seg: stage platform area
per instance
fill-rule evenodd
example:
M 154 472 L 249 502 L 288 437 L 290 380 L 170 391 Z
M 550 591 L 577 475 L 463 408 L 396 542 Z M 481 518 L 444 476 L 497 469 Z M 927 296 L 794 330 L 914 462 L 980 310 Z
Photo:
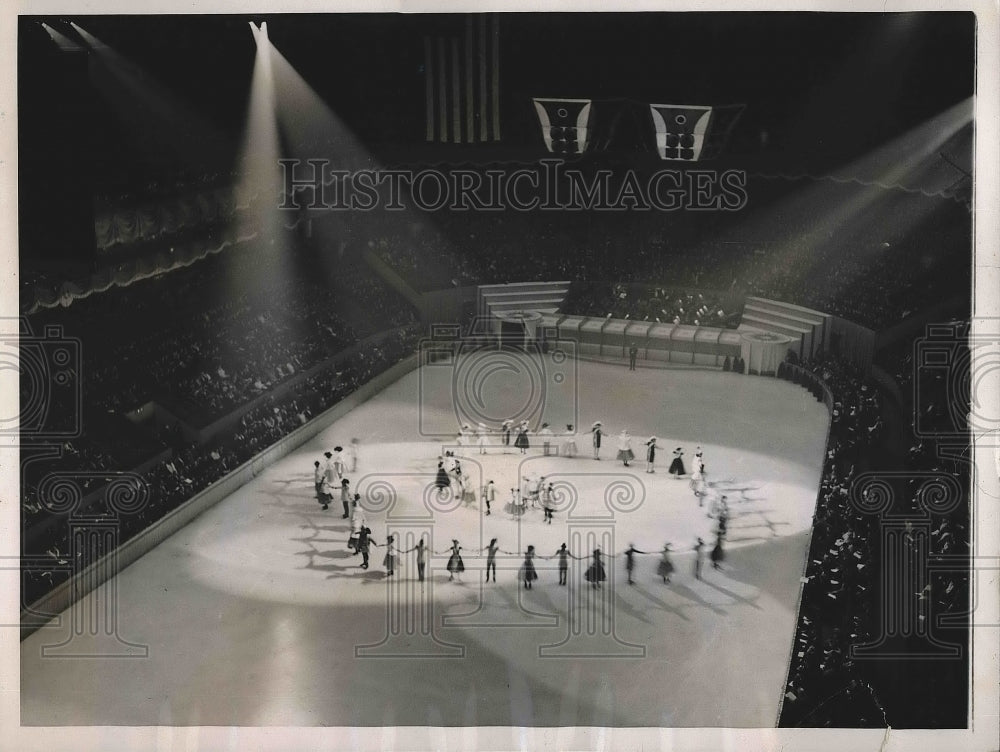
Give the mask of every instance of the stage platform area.
M 804 389 L 780 380 L 689 368 L 640 368 L 574 359 L 539 364 L 540 387 L 528 384 L 529 356 L 496 353 L 463 374 L 461 363 L 423 367 L 398 381 L 176 534 L 89 597 L 105 603 L 111 587 L 117 595 L 117 635 L 71 637 L 75 652 L 121 652 L 124 640 L 147 657 L 43 658 L 43 648 L 68 642 L 72 615 L 64 613 L 61 626 L 38 630 L 21 644 L 23 725 L 388 726 L 687 726 L 774 727 L 794 631 L 798 592 L 824 451 L 827 410 Z M 312 464 L 337 443 L 347 446 L 353 436 L 361 441 L 357 471 L 347 475 L 360 493 L 377 543 L 394 530 L 408 547 L 422 533 L 439 553 L 459 539 L 466 568 L 460 582 L 449 582 L 446 553 L 432 557 L 426 583 L 418 583 L 414 554 L 407 554 L 391 580 L 381 565 L 385 548 L 375 548 L 367 572 L 345 546 L 349 530 L 337 501 L 324 513 L 314 499 Z M 607 432 L 599 463 L 592 458 L 589 433 L 579 434 L 577 458 L 544 457 L 536 435 L 527 454 L 503 453 L 493 433 L 487 453 L 454 444 L 460 421 L 471 415 L 510 417 L 537 408 L 556 433 L 601 419 Z M 726 493 L 732 512 L 724 568 L 714 571 L 707 560 L 714 526 L 688 484 L 667 474 L 673 447 L 683 446 L 687 463 L 701 445 L 713 493 Z M 443 446 L 456 447 L 475 487 L 493 478 L 499 494 L 490 517 L 475 503 L 427 494 Z M 548 557 L 565 541 L 583 559 L 572 564 L 568 587 L 559 586 L 555 560 L 536 559 L 540 579 L 527 591 L 517 577 L 522 557 L 500 555 L 496 583 L 483 583 L 480 549 L 494 536 L 504 551 L 521 551 L 529 544 Z M 543 474 L 563 489 L 552 525 L 545 524 L 540 508 L 514 519 L 504 508 L 517 478 Z M 602 545 L 609 578 L 599 591 L 582 578 L 593 546 Z M 637 458 L 628 468 L 615 461 L 616 433 L 629 428 Z M 669 585 L 657 576 L 658 551 L 670 541 L 677 571 Z M 392 737 L 410 749 L 436 746 L 431 728 Z M 623 552 L 630 542 L 650 555 L 638 555 L 634 586 L 627 585 Z M 692 546 L 699 535 L 707 542 L 703 580 L 694 579 Z M 642 453 L 649 435 L 660 438 L 655 474 L 646 473 Z M 555 732 L 559 748 L 590 747 L 582 731 Z M 529 749 L 537 727 L 516 732 Z

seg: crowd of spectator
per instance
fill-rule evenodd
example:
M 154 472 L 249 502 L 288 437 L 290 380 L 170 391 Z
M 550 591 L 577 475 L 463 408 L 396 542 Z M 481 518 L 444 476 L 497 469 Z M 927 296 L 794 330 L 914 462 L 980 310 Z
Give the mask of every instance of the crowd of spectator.
M 110 412 L 128 411 L 154 398 L 180 405 L 206 421 L 245 403 L 301 371 L 314 366 L 372 332 L 414 322 L 414 310 L 359 261 L 342 260 L 328 279 L 309 258 L 288 260 L 262 244 L 249 244 L 205 259 L 184 269 L 78 300 L 67 308 L 44 309 L 28 320 L 37 334 L 54 323 L 81 342 L 83 404 Z
M 965 208 L 949 200 L 882 189 L 875 199 L 863 192 L 876 190 L 850 184 L 825 183 L 809 204 L 791 204 L 793 210 L 782 210 L 788 185 L 759 180 L 751 184 L 754 201 L 741 212 L 712 213 L 710 229 L 706 230 L 705 214 L 688 212 L 619 214 L 606 212 L 437 212 L 423 227 L 403 226 L 401 218 L 390 216 L 371 232 L 370 246 L 418 291 L 481 284 L 548 280 L 638 282 L 674 289 L 701 288 L 776 299 L 820 310 L 880 330 L 937 301 L 968 291 L 971 252 L 971 221 Z M 817 225 L 831 207 L 863 202 L 867 209 L 852 220 Z M 804 181 L 792 187 L 816 193 L 817 187 Z
M 967 576 L 958 570 L 928 577 L 929 557 L 968 553 L 968 499 L 965 491 L 947 509 L 930 509 L 920 489 L 928 474 L 948 473 L 961 489 L 966 468 L 941 460 L 934 449 L 918 442 L 907 453 L 899 450 L 900 433 L 885 430 L 884 415 L 892 408 L 878 386 L 851 367 L 826 357 L 797 366 L 785 363 L 778 375 L 805 385 L 822 398 L 824 385 L 832 395 L 830 432 L 802 590 L 799 615 L 780 722 L 784 726 L 928 726 L 951 723 L 952 703 L 937 703 L 941 720 L 926 716 L 927 703 L 908 703 L 921 684 L 900 681 L 897 662 L 887 668 L 885 663 L 859 658 L 856 649 L 877 646 L 868 656 L 877 658 L 886 627 L 885 609 L 895 608 L 903 612 L 894 616 L 903 626 L 898 641 L 881 652 L 912 650 L 917 657 L 928 647 L 918 633 L 935 632 L 931 621 L 944 614 L 962 614 L 967 607 Z M 923 591 L 897 593 L 889 603 L 889 593 L 902 583 L 885 583 L 884 576 L 906 571 L 907 582 L 928 581 Z M 903 525 L 899 548 L 884 544 L 890 518 Z M 865 471 L 879 473 L 880 485 L 858 480 Z M 924 548 L 918 528 L 929 530 L 929 552 Z M 922 707 L 926 717 L 907 717 L 911 707 Z M 952 675 L 959 695 L 962 672 L 960 665 Z M 941 403 L 932 397 L 929 409 Z M 893 564 L 885 557 L 899 557 Z
M 280 248 L 252 241 L 172 272 L 77 299 L 68 306 L 43 309 L 25 319 L 34 339 L 24 344 L 41 366 L 23 371 L 20 386 L 22 405 L 30 406 L 42 389 L 45 403 L 24 442 L 26 453 L 34 451 L 32 435 L 55 434 L 72 438 L 25 463 L 22 494 L 25 532 L 48 524 L 51 514 L 38 499 L 38 483 L 54 473 L 73 479 L 84 496 L 100 489 L 114 472 L 147 466 L 165 454 L 171 455 L 170 468 L 190 468 L 191 474 L 175 484 L 174 491 L 203 487 L 204 467 L 228 469 L 249 449 L 260 450 L 278 435 L 323 410 L 330 395 L 339 397 L 384 358 L 376 345 L 366 345 L 339 376 L 324 366 L 369 336 L 416 322 L 414 309 L 375 275 L 361 259 L 311 248 Z M 223 445 L 206 454 L 198 447 L 185 446 L 176 430 L 151 431 L 150 422 L 135 425 L 125 417 L 152 400 L 195 430 L 262 398 L 291 381 L 298 402 L 271 405 L 272 413 L 256 408 L 244 417 L 244 433 L 230 451 Z M 70 343 L 68 362 L 49 362 L 60 341 Z M 50 584 L 58 572 L 51 570 L 35 586 Z M 150 476 L 168 479 L 163 465 Z M 317 369 L 321 375 L 302 380 L 305 373 Z M 55 338 L 52 327 L 62 328 Z
M 245 414 L 232 430 L 204 445 L 186 444 L 173 451 L 170 456 L 141 475 L 149 493 L 148 502 L 133 514 L 119 516 L 119 541 L 123 543 L 207 487 L 350 394 L 370 379 L 414 352 L 420 332 L 419 327 L 411 326 L 361 345 L 347 360 L 333 364 L 302 380 L 281 398 L 269 400 Z M 73 550 L 69 516 L 56 519 L 39 503 L 35 486 L 26 484 L 23 493 L 25 555 L 46 561 L 25 570 L 24 603 L 31 603 L 87 564 L 87 550 Z M 47 524 L 40 535 L 29 534 L 33 525 L 44 520 L 58 524 Z M 68 448 L 76 458 L 75 446 Z
M 739 322 L 739 311 L 734 309 L 729 297 L 717 292 L 679 290 L 640 284 L 612 283 L 574 283 L 559 309 L 562 313 L 575 315 L 604 317 L 735 329 Z

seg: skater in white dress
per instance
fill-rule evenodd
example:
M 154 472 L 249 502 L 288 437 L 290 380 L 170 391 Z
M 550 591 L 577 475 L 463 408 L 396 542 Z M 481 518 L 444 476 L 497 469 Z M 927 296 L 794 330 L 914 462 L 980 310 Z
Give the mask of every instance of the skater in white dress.
M 538 433 L 539 439 L 542 443 L 544 456 L 549 456 L 552 450 L 552 444 L 554 439 L 554 435 L 548 423 L 543 423 L 541 428 Z
M 692 464 L 692 469 L 690 485 L 694 494 L 699 501 L 699 506 L 702 506 L 706 494 L 705 467 L 701 451 L 697 451 Z
M 484 423 L 479 423 L 476 432 L 477 440 L 477 444 L 479 448 L 479 454 L 484 455 L 487 453 L 488 439 L 488 434 L 489 430 Z
M 634 459 L 634 454 L 631 445 L 631 436 L 626 428 L 618 435 L 618 450 L 617 459 L 623 462 L 624 467 L 628 467 L 630 462 Z
M 563 456 L 571 458 L 577 456 L 577 445 L 575 439 L 575 434 L 573 424 L 567 424 L 565 432 L 563 436 L 562 452 Z

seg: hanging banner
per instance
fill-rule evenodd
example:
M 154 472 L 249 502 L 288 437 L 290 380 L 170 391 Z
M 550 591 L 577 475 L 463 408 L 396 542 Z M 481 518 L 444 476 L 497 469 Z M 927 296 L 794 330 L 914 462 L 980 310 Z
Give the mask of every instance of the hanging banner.
M 566 154 L 583 153 L 589 145 L 590 125 L 592 99 L 583 99 L 534 98 L 533 102 L 538 116 L 542 132 L 542 136 L 548 151 L 554 153 Z
M 707 106 L 676 105 L 668 104 L 649 104 L 655 130 L 657 151 L 663 160 L 698 161 L 701 157 L 714 108 Z

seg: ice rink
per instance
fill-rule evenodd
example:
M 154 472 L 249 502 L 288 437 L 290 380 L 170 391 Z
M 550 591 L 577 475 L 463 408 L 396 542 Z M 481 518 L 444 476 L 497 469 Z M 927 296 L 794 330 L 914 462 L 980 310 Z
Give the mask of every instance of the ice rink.
M 116 577 L 117 635 L 73 637 L 94 655 L 111 642 L 148 646 L 148 656 L 75 659 L 42 656 L 43 646 L 66 642 L 69 626 L 39 630 L 22 643 L 22 724 L 26 725 L 425 726 L 774 726 L 791 646 L 799 586 L 823 456 L 828 414 L 806 390 L 787 382 L 696 368 L 664 367 L 628 371 L 622 364 L 496 354 L 479 360 L 425 366 L 396 382 L 174 535 Z M 374 548 L 367 572 L 346 547 L 349 528 L 337 499 L 326 512 L 315 501 L 312 470 L 324 450 L 360 439 L 358 470 L 348 474 L 378 544 L 394 531 L 406 549 L 422 534 L 439 553 L 458 538 L 467 570 L 457 582 L 449 582 L 446 552 L 432 558 L 426 583 L 418 584 L 414 554 L 407 554 L 391 580 L 381 565 L 385 547 Z M 578 457 L 544 457 L 536 435 L 527 454 L 502 452 L 495 433 L 485 455 L 476 447 L 456 448 L 453 435 L 462 419 L 498 422 L 523 415 L 550 422 L 555 433 L 601 419 L 607 432 L 599 463 L 593 459 L 589 432 L 577 435 Z M 667 474 L 673 447 L 682 446 L 687 467 L 700 444 L 713 494 L 726 494 L 731 510 L 725 563 L 716 571 L 706 562 L 702 581 L 694 578 L 692 546 L 700 535 L 711 550 L 714 525 L 687 483 Z M 503 551 L 522 552 L 529 544 L 548 557 L 565 541 L 575 556 L 566 588 L 559 586 L 555 559 L 535 559 L 541 577 L 529 591 L 518 580 L 519 555 L 500 555 L 497 583 L 483 584 L 481 548 L 495 537 Z M 443 446 L 458 449 L 474 488 L 494 479 L 499 496 L 490 516 L 474 502 L 428 492 Z M 515 518 L 504 509 L 518 478 L 541 475 L 560 489 L 553 524 L 545 525 L 540 508 Z M 595 545 L 604 552 L 609 579 L 599 591 L 588 586 L 582 575 Z M 629 428 L 637 458 L 628 469 L 615 460 L 616 434 Z M 657 577 L 658 552 L 670 541 L 677 572 L 669 585 Z M 660 439 L 655 474 L 645 473 L 644 443 L 651 434 Z M 623 552 L 630 542 L 639 550 L 634 586 L 627 585 Z M 432 730 L 406 736 L 405 746 L 432 745 Z M 558 746 L 574 747 L 574 732 L 563 731 Z

